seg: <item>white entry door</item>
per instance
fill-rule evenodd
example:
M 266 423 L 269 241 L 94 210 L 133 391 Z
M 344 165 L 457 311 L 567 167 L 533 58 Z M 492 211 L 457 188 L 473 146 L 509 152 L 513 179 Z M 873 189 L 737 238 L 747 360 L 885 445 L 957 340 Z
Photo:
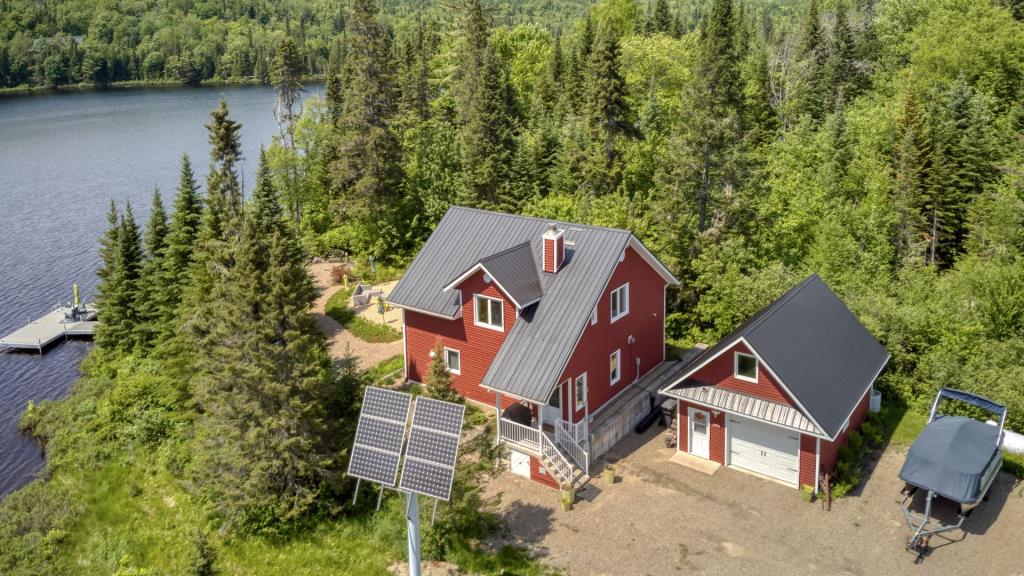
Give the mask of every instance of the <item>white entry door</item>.
M 797 485 L 799 481 L 799 433 L 744 418 L 728 416 L 729 464 L 741 468 L 774 478 L 791 485 Z
M 562 392 L 563 388 L 568 382 L 568 380 L 555 387 L 547 404 L 542 407 L 543 423 L 553 426 L 557 425 L 558 421 L 562 419 Z
M 688 416 L 689 428 L 688 432 L 689 444 L 688 452 L 694 455 L 707 459 L 709 458 L 710 440 L 710 417 L 708 412 L 690 407 L 688 411 Z

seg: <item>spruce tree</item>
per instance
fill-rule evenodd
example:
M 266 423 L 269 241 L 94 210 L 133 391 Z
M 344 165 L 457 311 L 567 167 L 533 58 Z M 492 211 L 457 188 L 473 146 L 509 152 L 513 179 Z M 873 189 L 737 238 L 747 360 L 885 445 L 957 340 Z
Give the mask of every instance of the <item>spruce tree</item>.
M 840 5 L 836 7 L 835 20 L 830 48 L 825 64 L 825 82 L 828 92 L 825 104 L 827 110 L 834 110 L 843 102 L 848 102 L 857 96 L 863 84 L 860 78 L 860 72 L 856 65 L 856 48 L 847 18 L 845 6 Z
M 484 208 L 492 208 L 498 206 L 500 198 L 510 184 L 511 167 L 515 153 L 515 124 L 511 89 L 500 58 L 493 50 L 488 50 L 477 86 L 477 93 L 474 98 L 462 132 L 463 172 L 463 185 L 458 197 L 459 202 L 466 205 Z
M 710 11 L 701 22 L 693 78 L 684 95 L 683 118 L 670 150 L 667 165 L 671 187 L 666 198 L 670 203 L 683 202 L 674 210 L 696 212 L 697 232 L 704 232 L 709 226 L 711 211 L 724 192 L 738 186 L 742 160 L 743 114 L 743 91 L 736 46 L 736 23 L 731 0 L 715 0 Z M 681 258 L 688 259 L 693 247 L 688 239 L 683 241 Z
M 340 43 L 336 41 L 332 46 L 329 56 L 325 82 L 325 92 L 324 99 L 327 105 L 330 121 L 332 126 L 336 126 L 343 110 L 343 81 L 341 73 L 343 68 L 342 59 L 342 48 Z
M 239 131 L 242 125 L 229 118 L 229 109 L 226 101 L 222 99 L 219 108 L 211 112 L 212 122 L 206 126 L 208 133 L 208 140 L 211 145 L 211 164 L 207 182 L 207 209 L 205 226 L 208 239 L 223 240 L 238 230 L 242 206 L 242 192 L 235 165 L 242 160 Z
M 337 158 L 332 168 L 332 178 L 339 202 L 338 206 L 342 216 L 373 223 L 379 221 L 382 212 L 396 204 L 400 198 L 401 170 L 401 152 L 399 142 L 392 126 L 397 109 L 391 34 L 378 18 L 378 9 L 374 0 L 354 0 L 349 21 L 344 93 L 345 111 L 339 121 Z
M 189 279 L 189 272 L 202 222 L 203 208 L 196 180 L 188 156 L 183 154 L 181 161 L 179 184 L 167 233 L 167 246 L 162 260 L 160 289 L 155 296 L 159 315 L 157 323 L 159 330 L 158 340 L 167 340 L 176 330 L 176 320 L 182 303 L 182 297 Z
M 233 247 L 233 265 L 222 275 L 216 277 L 209 297 L 219 305 L 212 309 L 210 345 L 196 351 L 195 396 L 200 409 L 195 431 L 199 447 L 193 470 L 194 479 L 222 518 L 245 529 L 261 529 L 282 521 L 292 521 L 309 512 L 327 477 L 338 469 L 333 442 L 335 422 L 327 413 L 331 391 L 324 339 L 309 311 L 315 292 L 296 239 L 286 223 L 266 163 L 262 161 L 256 188 L 246 211 L 240 242 Z
M 584 110 L 590 141 L 588 158 L 582 169 L 582 176 L 586 190 L 593 194 L 602 195 L 615 191 L 621 183 L 623 163 L 617 142 L 622 135 L 631 135 L 636 131 L 632 124 L 631 112 L 626 102 L 627 90 L 620 71 L 618 39 L 610 26 L 603 26 L 596 37 L 588 64 L 586 79 L 586 97 Z
M 803 25 L 802 34 L 797 52 L 800 80 L 798 95 L 799 111 L 819 121 L 824 115 L 829 92 L 826 64 L 827 53 L 825 48 L 818 7 L 818 0 L 811 0 Z
M 427 392 L 430 397 L 450 402 L 460 403 L 464 401 L 461 395 L 454 389 L 449 368 L 446 362 L 444 348 L 442 342 L 438 339 L 433 350 L 432 358 L 425 381 Z
M 673 18 L 667 0 L 655 0 L 653 7 L 648 16 L 645 27 L 645 32 L 647 35 L 660 34 L 672 35 L 673 23 Z
M 469 115 L 478 91 L 478 84 L 483 71 L 488 48 L 490 32 L 490 22 L 480 0 L 462 0 L 462 11 L 461 34 L 457 66 L 455 72 L 455 101 L 458 124 L 465 124 L 469 122 Z
M 116 238 L 116 242 L 104 246 L 104 248 L 116 246 L 116 250 L 112 250 L 104 255 L 111 260 L 105 261 L 102 276 L 104 280 L 100 285 L 98 302 L 100 323 L 96 335 L 97 345 L 104 349 L 128 352 L 132 350 L 136 342 L 138 319 L 137 305 L 139 290 L 139 281 L 143 254 L 140 234 L 130 204 L 127 204 L 124 213 L 117 224 L 117 233 L 108 233 L 108 238 Z
M 279 44 L 270 69 L 270 79 L 275 88 L 276 96 L 274 112 L 282 142 L 285 147 L 290 149 L 293 145 L 292 125 L 297 115 L 295 108 L 299 100 L 303 88 L 300 81 L 303 73 L 303 60 L 301 52 L 292 37 L 285 36 Z
M 897 130 L 894 154 L 894 175 L 893 204 L 896 214 L 895 228 L 893 234 L 896 259 L 901 263 L 911 261 L 923 255 L 925 250 L 922 240 L 925 224 L 922 218 L 922 199 L 925 195 L 925 180 L 932 153 L 928 132 L 927 122 L 915 86 L 911 82 L 903 94 L 901 111 L 897 119 Z
M 163 289 L 164 280 L 162 272 L 162 268 L 166 254 L 168 227 L 167 217 L 159 191 L 155 189 L 145 234 L 145 257 L 141 267 L 139 285 L 135 306 L 138 313 L 139 325 L 135 332 L 137 343 L 144 349 L 148 349 L 156 340 L 160 330 L 161 310 L 159 303 L 160 293 Z

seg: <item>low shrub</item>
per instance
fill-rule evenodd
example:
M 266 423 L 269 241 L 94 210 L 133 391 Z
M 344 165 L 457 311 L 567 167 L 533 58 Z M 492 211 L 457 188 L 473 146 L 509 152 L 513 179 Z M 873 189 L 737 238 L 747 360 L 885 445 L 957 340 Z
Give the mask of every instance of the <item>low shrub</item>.
M 347 323 L 342 322 L 348 330 L 354 335 L 366 342 L 373 343 L 388 343 L 400 340 L 402 336 L 401 332 L 390 326 L 370 321 L 360 316 L 352 316 Z

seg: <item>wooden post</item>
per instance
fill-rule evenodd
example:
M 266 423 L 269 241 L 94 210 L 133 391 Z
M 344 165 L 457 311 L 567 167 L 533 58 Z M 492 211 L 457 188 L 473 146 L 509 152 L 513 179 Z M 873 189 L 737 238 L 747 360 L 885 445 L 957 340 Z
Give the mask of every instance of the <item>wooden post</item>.
M 499 445 L 501 441 L 501 393 L 496 391 L 496 441 L 495 446 Z
M 823 493 L 822 506 L 825 511 L 831 511 L 831 502 L 830 481 L 831 477 L 830 473 L 824 472 L 821 475 L 821 485 Z

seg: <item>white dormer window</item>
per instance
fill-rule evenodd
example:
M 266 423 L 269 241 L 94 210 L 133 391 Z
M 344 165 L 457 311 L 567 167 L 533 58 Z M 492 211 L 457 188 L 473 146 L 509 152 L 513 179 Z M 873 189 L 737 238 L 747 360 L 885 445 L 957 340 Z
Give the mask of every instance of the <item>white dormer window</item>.
M 629 284 L 627 283 L 612 291 L 610 300 L 611 318 L 610 322 L 615 322 L 629 313 Z
M 475 317 L 475 325 L 499 331 L 503 331 L 503 301 L 501 300 L 480 295 L 475 295 L 474 301 Z
M 758 363 L 756 357 L 752 355 L 739 352 L 734 353 L 734 377 L 741 380 L 752 382 L 758 382 Z

